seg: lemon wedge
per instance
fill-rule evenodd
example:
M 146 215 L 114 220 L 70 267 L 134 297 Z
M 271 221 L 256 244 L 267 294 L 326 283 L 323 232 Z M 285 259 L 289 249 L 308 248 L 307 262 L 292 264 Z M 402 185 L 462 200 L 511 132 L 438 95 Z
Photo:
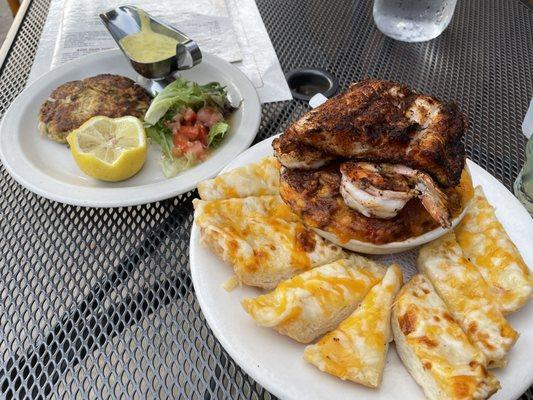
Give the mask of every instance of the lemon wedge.
M 71 132 L 67 137 L 73 158 L 81 170 L 86 174 L 94 178 L 106 181 L 119 181 L 127 179 L 136 174 L 142 167 L 145 161 L 147 150 L 145 130 L 141 121 L 133 116 L 127 116 L 115 119 L 102 116 L 97 116 L 90 119 L 77 129 Z

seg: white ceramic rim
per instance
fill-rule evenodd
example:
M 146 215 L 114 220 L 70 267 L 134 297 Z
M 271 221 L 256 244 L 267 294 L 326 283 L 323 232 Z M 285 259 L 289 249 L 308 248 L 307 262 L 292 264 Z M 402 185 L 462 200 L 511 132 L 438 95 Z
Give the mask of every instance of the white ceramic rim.
M 232 136 L 239 134 L 238 140 L 227 139 L 212 156 L 200 164 L 172 178 L 146 185 L 100 189 L 91 187 L 83 187 L 59 181 L 34 168 L 28 169 L 24 154 L 16 142 L 20 132 L 12 136 L 9 127 L 16 125 L 21 117 L 19 110 L 32 100 L 32 93 L 40 92 L 47 87 L 47 81 L 86 68 L 88 62 L 94 63 L 106 59 L 117 58 L 117 62 L 127 62 L 120 50 L 115 49 L 88 55 L 67 63 L 43 75 L 21 92 L 13 102 L 0 123 L 0 159 L 8 172 L 16 181 L 29 190 L 45 198 L 67 204 L 88 207 L 123 207 L 144 204 L 167 199 L 194 189 L 199 182 L 214 176 L 227 164 L 248 147 L 257 134 L 261 117 L 261 105 L 256 90 L 246 76 L 236 67 L 214 55 L 203 54 L 203 63 L 210 64 L 224 74 L 238 90 L 243 100 L 242 120 L 239 128 Z M 86 76 L 93 76 L 96 72 L 87 71 Z

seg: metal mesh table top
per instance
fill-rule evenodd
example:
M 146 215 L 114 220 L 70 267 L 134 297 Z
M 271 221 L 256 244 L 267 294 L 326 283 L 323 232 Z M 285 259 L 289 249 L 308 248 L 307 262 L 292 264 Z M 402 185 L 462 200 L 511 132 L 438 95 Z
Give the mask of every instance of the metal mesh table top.
M 188 270 L 188 248 L 194 192 L 149 205 L 119 209 L 84 209 L 51 202 L 23 189 L 0 166 L 0 397 L 110 397 L 129 398 L 164 397 L 194 399 L 232 398 L 237 399 L 273 398 L 254 382 L 227 355 L 208 328 L 197 303 Z M 459 0 L 451 25 L 440 38 L 427 43 L 411 44 L 396 42 L 379 33 L 372 22 L 371 1 L 341 0 L 258 0 L 258 5 L 284 70 L 310 66 L 324 68 L 340 79 L 342 90 L 351 82 L 368 75 L 396 80 L 447 100 L 456 100 L 469 117 L 470 129 L 465 142 L 469 156 L 510 188 L 524 160 L 525 139 L 519 127 L 533 92 L 533 12 L 519 0 Z M 33 0 L 0 73 L 0 117 L 25 85 L 48 8 L 48 0 Z M 277 133 L 308 109 L 304 103 L 296 100 L 264 105 L 258 141 Z M 521 398 L 533 399 L 531 390 Z

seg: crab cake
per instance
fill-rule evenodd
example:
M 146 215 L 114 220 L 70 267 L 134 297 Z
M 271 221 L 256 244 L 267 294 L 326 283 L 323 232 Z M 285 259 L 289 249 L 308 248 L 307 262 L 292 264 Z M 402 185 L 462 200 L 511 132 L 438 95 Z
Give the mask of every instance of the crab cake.
M 38 118 L 40 131 L 49 138 L 60 143 L 66 143 L 66 137 L 72 131 L 94 116 L 106 116 L 112 118 L 127 116 L 143 117 L 149 106 L 150 97 L 146 91 L 129 78 L 117 75 L 107 74 L 102 74 L 79 81 L 68 82 L 58 87 L 51 93 L 49 98 L 41 107 Z

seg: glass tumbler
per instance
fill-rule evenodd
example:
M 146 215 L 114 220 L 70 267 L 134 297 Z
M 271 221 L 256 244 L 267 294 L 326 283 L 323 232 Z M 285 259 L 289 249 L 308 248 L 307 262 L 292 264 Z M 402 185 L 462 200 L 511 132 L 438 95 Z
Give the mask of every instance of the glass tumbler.
M 529 137 L 526 147 L 526 161 L 514 184 L 514 191 L 515 195 L 521 202 L 533 217 L 533 99 L 532 99 L 522 125 L 522 130 L 526 137 Z
M 449 24 L 454 12 L 457 0 L 374 0 L 373 13 L 374 20 L 379 30 L 386 35 L 394 39 L 407 42 L 418 42 L 430 40 L 440 35 Z
M 529 138 L 526 147 L 526 161 L 514 184 L 514 191 L 515 195 L 525 207 L 529 213 L 533 216 L 533 136 Z

